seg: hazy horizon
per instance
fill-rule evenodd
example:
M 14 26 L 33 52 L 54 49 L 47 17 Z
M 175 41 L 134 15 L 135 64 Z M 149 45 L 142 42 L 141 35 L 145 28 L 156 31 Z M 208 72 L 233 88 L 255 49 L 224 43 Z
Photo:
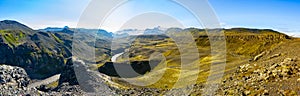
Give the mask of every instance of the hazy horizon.
M 300 17 L 299 19 L 300 13 L 296 11 L 300 8 L 300 2 L 295 0 L 288 1 L 286 0 L 274 0 L 270 1 L 254 0 L 209 0 L 210 5 L 214 9 L 216 14 L 219 19 L 222 28 L 237 28 L 241 27 L 245 28 L 266 29 L 272 29 L 278 31 L 283 32 L 289 35 L 295 35 L 300 36 L 300 30 L 299 25 Z M 0 13 L 1 13 L 0 20 L 15 20 L 24 24 L 34 29 L 42 29 L 48 27 L 61 27 L 68 26 L 74 28 L 76 27 L 80 17 L 91 0 L 82 1 L 80 0 L 66 0 L 62 1 L 58 0 L 48 0 L 38 1 L 34 0 L 30 1 L 4 0 L 0 0 L 0 8 L 5 10 L 1 10 Z M 168 7 L 163 5 L 169 0 L 165 0 L 153 2 L 145 0 L 141 0 L 139 1 L 131 2 L 123 6 L 118 10 L 114 11 L 130 14 L 135 13 L 141 11 L 135 8 L 137 6 L 154 5 L 149 9 L 160 10 L 168 10 L 173 14 L 177 16 L 186 28 L 193 27 L 197 28 L 201 28 L 200 24 L 198 24 L 192 19 L 190 15 L 185 14 L 184 10 L 177 8 L 172 9 L 174 10 L 169 10 Z M 173 19 L 164 19 L 168 17 L 161 15 L 157 15 L 152 18 L 154 19 L 149 21 L 159 21 L 159 26 L 166 27 L 170 27 L 170 25 L 178 25 L 175 20 L 175 23 L 168 23 Z M 111 20 L 109 26 L 102 28 L 111 32 L 114 32 L 118 30 L 115 26 L 117 23 L 124 18 L 119 18 L 120 20 Z M 149 28 L 157 26 L 157 25 L 150 24 L 146 26 L 134 26 L 137 27 L 142 27 L 140 28 L 132 28 L 128 27 L 123 29 L 142 29 Z M 146 18 L 140 18 L 141 21 Z M 197 4 L 193 5 L 197 7 Z
M 62 28 L 67 27 L 72 28 L 79 29 L 83 28 L 81 29 L 92 29 L 105 30 L 105 31 L 114 33 L 119 31 L 130 30 L 141 30 L 152 29 L 160 27 L 162 29 L 176 28 L 185 29 L 191 28 L 195 28 L 197 27 L 162 27 L 159 25 L 158 25 L 154 27 L 148 27 L 143 29 L 133 28 L 128 28 L 115 31 L 111 32 L 113 31 L 109 31 L 105 29 L 94 28 L 90 28 L 78 27 L 79 28 L 75 27 L 71 27 L 67 25 L 61 26 L 50 26 L 43 28 L 41 28 L 37 29 L 32 27 L 25 24 L 25 25 L 35 30 L 40 30 L 48 28 Z M 259 28 L 243 27 L 226 27 L 228 28 L 223 27 L 220 29 L 230 29 L 239 28 L 254 29 L 266 30 L 265 29 L 267 30 L 268 29 L 276 31 L 280 32 L 282 32 L 275 29 L 267 28 Z M 18 20 L 9 20 L 12 21 L 16 21 L 20 23 L 24 24 L 23 22 L 19 22 Z M 198 29 L 204 29 L 206 28 L 196 28 Z M 5 20 L 0 20 L 0 21 L 4 21 Z

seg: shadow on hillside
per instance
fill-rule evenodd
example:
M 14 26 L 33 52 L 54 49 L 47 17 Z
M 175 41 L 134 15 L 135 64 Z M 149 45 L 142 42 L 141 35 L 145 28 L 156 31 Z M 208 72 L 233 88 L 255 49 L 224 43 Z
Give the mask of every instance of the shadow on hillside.
M 130 78 L 140 76 L 146 74 L 146 73 L 151 71 L 151 69 L 152 69 L 160 63 L 162 61 L 157 60 L 154 60 L 150 61 L 135 61 L 128 63 L 130 62 L 115 63 L 117 62 L 107 62 L 102 66 L 98 68 L 98 71 L 107 75 L 115 77 Z

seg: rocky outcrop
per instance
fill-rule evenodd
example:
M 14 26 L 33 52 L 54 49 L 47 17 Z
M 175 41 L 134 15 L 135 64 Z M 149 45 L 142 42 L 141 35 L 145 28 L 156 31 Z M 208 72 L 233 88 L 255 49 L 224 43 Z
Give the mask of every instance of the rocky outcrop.
M 29 72 L 30 77 L 33 78 L 40 79 L 51 76 L 51 75 L 58 74 L 64 64 L 64 57 L 60 56 L 56 56 L 56 55 L 52 53 L 48 53 L 39 49 L 35 49 L 39 47 L 38 46 L 30 44 L 31 43 L 25 43 L 16 47 L 11 47 L 8 45 L 3 43 L 1 44 L 0 45 L 0 57 L 2 58 L 0 61 L 0 63 L 3 63 L 24 68 Z
M 247 41 L 255 39 L 257 40 L 268 41 L 278 41 L 288 39 L 290 39 L 290 37 L 286 35 L 282 34 L 272 34 L 268 35 L 244 35 L 246 36 L 240 35 L 230 35 L 226 36 L 226 39 L 238 39 L 236 38 Z
M 267 83 L 272 82 L 279 82 L 290 79 L 290 78 L 294 77 L 298 77 L 300 76 L 299 71 L 300 73 L 300 65 L 294 62 L 298 59 L 294 58 L 287 58 L 282 61 L 283 62 L 273 64 L 271 65 L 264 65 L 266 66 L 254 64 L 253 65 L 249 64 L 241 65 L 243 66 L 238 67 L 237 71 L 231 76 L 223 81 L 222 86 L 219 91 L 224 95 L 271 95 L 270 91 L 276 91 L 278 92 L 274 94 L 282 94 L 279 89 L 275 90 L 270 90 L 270 89 L 267 85 Z
M 27 87 L 28 83 L 29 85 L 30 80 L 27 74 L 23 68 L 11 66 L 5 65 L 0 65 L 0 94 L 3 95 L 11 95 L 22 94 L 31 93 L 31 92 Z
M 52 96 L 71 95 L 83 95 L 84 93 L 80 88 L 78 85 L 70 85 L 67 83 L 62 84 L 57 87 L 58 88 L 52 89 L 48 89 L 50 90 L 44 89 L 46 88 L 45 85 L 37 86 L 39 87 L 29 88 L 28 85 L 32 82 L 29 78 L 27 74 L 23 68 L 13 66 L 5 65 L 0 65 L 0 92 L 1 96 L 23 95 L 27 95 L 40 96 L 38 95 L 47 96 L 52 95 Z
M 19 67 L 15 67 L 4 65 L 0 65 L 0 82 L 2 86 L 6 85 L 10 85 L 20 87 L 26 87 L 29 83 L 30 79 L 24 69 L 23 69 Z
M 74 71 L 74 68 L 72 58 L 70 58 L 69 60 L 68 58 L 66 65 L 63 70 L 59 79 L 59 85 L 63 84 L 64 83 L 68 83 L 70 85 L 77 85 L 79 84 L 77 80 L 76 75 Z
M 13 21 L 6 20 L 0 22 L 0 59 L 0 63 L 14 66 L 18 66 L 24 68 L 27 72 L 30 78 L 35 79 L 43 79 L 59 73 L 60 73 L 64 65 L 64 58 L 71 56 L 70 47 L 69 42 L 64 42 L 65 39 L 59 39 L 62 38 L 70 39 L 70 36 L 61 36 L 58 34 L 42 32 L 38 32 L 20 23 Z

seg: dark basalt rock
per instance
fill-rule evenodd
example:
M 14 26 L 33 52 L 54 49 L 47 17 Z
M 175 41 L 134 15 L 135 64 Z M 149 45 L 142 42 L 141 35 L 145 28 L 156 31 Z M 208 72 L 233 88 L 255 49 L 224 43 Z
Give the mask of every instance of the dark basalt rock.
M 72 58 L 68 59 L 65 67 L 64 67 L 59 80 L 59 85 L 60 85 L 67 82 L 69 85 L 77 85 L 79 84 L 77 80 L 76 75 L 74 71 L 74 68 Z
M 31 78 L 40 79 L 46 78 L 52 76 L 52 75 L 60 73 L 61 70 L 63 65 L 64 65 L 64 57 L 54 56 L 44 52 L 38 53 L 38 49 L 36 49 L 36 46 L 29 43 L 25 43 L 16 47 L 11 47 L 8 45 L 3 43 L 1 44 L 0 45 L 0 56 L 1 58 L 0 63 L 2 63 L 14 66 L 18 66 L 24 68 L 27 72 Z

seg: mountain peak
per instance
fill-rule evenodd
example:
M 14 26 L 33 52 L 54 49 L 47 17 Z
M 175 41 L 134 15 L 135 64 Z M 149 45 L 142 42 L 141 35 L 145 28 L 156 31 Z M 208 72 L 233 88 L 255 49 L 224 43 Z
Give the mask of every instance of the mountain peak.
M 4 21 L 0 21 L 0 23 L 11 24 L 22 24 L 18 22 L 13 20 L 2 20 Z
M 69 27 L 68 26 L 64 26 L 64 29 L 69 29 Z
M 0 21 L 0 30 L 17 30 L 28 31 L 32 31 L 34 30 L 25 25 L 16 21 L 12 20 L 2 20 L 4 21 Z

